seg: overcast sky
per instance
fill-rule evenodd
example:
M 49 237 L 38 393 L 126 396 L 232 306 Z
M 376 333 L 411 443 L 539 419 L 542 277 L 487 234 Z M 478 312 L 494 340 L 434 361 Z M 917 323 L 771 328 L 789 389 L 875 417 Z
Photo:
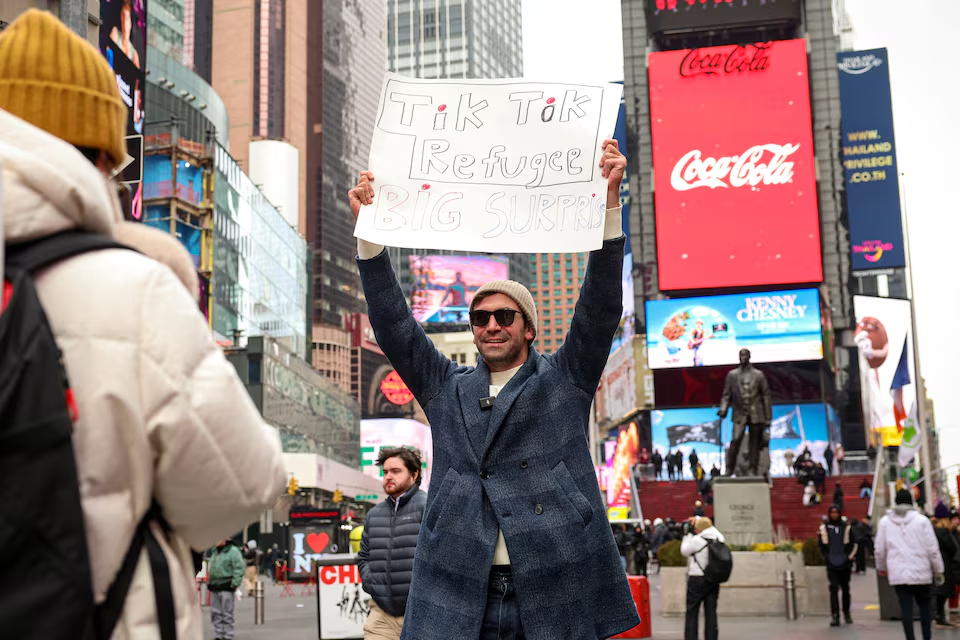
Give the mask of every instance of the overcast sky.
M 898 162 L 905 191 L 913 264 L 921 370 L 936 406 L 936 421 L 941 433 L 942 464 L 960 463 L 960 386 L 952 360 L 960 357 L 960 347 L 944 337 L 951 318 L 960 318 L 960 251 L 952 245 L 960 242 L 960 175 L 957 171 L 960 147 L 960 81 L 956 29 L 960 22 L 960 3 L 956 0 L 846 0 L 858 49 L 888 47 L 889 53 Z M 523 0 L 524 75 L 531 78 L 573 78 L 594 81 L 615 81 L 623 78 L 620 0 Z

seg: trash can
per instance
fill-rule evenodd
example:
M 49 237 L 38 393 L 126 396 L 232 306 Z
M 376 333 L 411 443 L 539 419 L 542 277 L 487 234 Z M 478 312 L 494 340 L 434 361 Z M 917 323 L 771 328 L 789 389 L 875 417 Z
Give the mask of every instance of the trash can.
M 639 625 L 625 632 L 612 637 L 613 638 L 633 639 L 652 638 L 652 621 L 649 582 L 645 576 L 628 576 L 628 580 L 631 592 L 641 621 Z

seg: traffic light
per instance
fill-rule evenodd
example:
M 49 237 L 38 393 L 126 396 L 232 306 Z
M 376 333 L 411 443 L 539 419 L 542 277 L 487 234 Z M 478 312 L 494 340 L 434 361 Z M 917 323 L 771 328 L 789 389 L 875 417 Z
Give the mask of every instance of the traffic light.
M 288 486 L 288 490 L 287 491 L 288 495 L 293 496 L 299 491 L 299 482 L 295 477 L 291 476 Z
M 343 501 L 343 495 L 341 490 L 340 489 L 336 489 L 333 495 L 332 501 L 335 503 L 339 503 Z

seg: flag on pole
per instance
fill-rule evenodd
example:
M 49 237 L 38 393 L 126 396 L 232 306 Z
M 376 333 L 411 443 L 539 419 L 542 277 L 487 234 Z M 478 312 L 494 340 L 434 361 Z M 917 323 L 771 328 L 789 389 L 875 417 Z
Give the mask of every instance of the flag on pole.
M 904 344 L 898 366 L 893 378 L 891 385 L 891 395 L 893 399 L 894 407 L 894 413 L 897 431 L 902 434 L 904 433 L 905 422 L 908 418 L 907 409 L 904 405 L 903 387 L 912 384 L 908 366 L 908 347 L 907 340 L 905 337 Z
M 715 443 L 719 442 L 720 434 L 720 420 L 716 420 L 690 425 L 676 425 L 667 427 L 667 433 L 671 448 L 686 442 L 692 442 Z
M 796 409 L 772 421 L 770 428 L 770 440 L 781 439 L 800 439 L 800 435 L 793 429 L 793 420 L 800 411 Z

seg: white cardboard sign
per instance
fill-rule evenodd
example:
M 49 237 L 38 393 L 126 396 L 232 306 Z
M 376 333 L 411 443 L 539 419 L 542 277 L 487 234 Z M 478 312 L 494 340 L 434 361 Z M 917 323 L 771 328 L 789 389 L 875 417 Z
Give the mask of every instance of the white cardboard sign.
M 617 84 L 578 84 L 519 80 L 425 80 L 408 78 L 388 73 L 383 87 L 368 167 L 374 173 L 374 204 L 362 207 L 354 235 L 373 243 L 398 247 L 510 253 L 575 252 L 598 249 L 602 242 L 607 183 L 599 167 L 602 140 L 612 137 L 623 87 Z

